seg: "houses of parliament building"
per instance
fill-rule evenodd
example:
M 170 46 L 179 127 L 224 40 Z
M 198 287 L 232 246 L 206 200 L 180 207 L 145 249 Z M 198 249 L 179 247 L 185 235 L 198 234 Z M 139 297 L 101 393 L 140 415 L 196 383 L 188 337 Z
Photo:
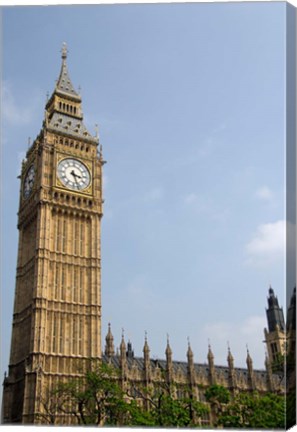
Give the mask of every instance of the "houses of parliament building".
M 197 400 L 203 400 L 203 389 L 213 384 L 220 384 L 233 391 L 285 392 L 285 384 L 278 374 L 273 373 L 272 365 L 278 355 L 284 355 L 287 335 L 287 344 L 295 353 L 296 301 L 295 290 L 289 307 L 285 326 L 283 311 L 271 286 L 268 293 L 267 324 L 265 339 L 267 347 L 266 370 L 254 370 L 251 356 L 247 351 L 246 368 L 236 368 L 230 348 L 226 354 L 227 366 L 217 366 L 210 346 L 206 364 L 196 363 L 189 343 L 186 362 L 174 361 L 170 344 L 168 339 L 164 359 L 151 359 L 148 342 L 145 337 L 142 357 L 135 357 L 130 342 L 126 344 L 123 335 L 120 347 L 115 348 L 110 324 L 102 350 L 101 329 L 101 219 L 103 215 L 102 176 L 104 161 L 98 136 L 92 136 L 84 125 L 81 96 L 77 93 L 70 80 L 67 64 L 67 47 L 63 44 L 61 71 L 53 92 L 47 101 L 41 131 L 28 150 L 21 169 L 18 220 L 19 240 L 9 369 L 3 383 L 2 422 L 9 424 L 38 424 L 42 422 L 40 415 L 42 408 L 41 400 L 44 392 L 54 388 L 60 380 L 68 380 L 77 377 L 81 368 L 90 358 L 101 359 L 119 369 L 121 380 L 128 385 L 132 382 L 144 385 L 160 382 L 165 376 L 168 381 L 176 384 L 177 392 L 185 386 L 191 386 Z

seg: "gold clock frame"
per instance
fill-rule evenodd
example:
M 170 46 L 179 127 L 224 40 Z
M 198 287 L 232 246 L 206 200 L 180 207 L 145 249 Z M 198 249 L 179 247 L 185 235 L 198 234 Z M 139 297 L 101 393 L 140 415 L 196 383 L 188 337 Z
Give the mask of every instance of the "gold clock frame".
M 76 154 L 64 153 L 57 153 L 55 165 L 55 184 L 54 186 L 60 189 L 62 189 L 70 193 L 73 193 L 79 195 L 86 195 L 90 196 L 93 195 L 93 161 L 91 161 L 82 157 L 78 157 Z M 75 159 L 79 161 L 85 165 L 89 171 L 90 177 L 90 182 L 88 187 L 87 187 L 82 191 L 77 191 L 73 189 L 67 188 L 61 181 L 58 176 L 57 169 L 57 168 L 59 164 L 63 159 L 68 159 L 66 158 L 71 158 Z

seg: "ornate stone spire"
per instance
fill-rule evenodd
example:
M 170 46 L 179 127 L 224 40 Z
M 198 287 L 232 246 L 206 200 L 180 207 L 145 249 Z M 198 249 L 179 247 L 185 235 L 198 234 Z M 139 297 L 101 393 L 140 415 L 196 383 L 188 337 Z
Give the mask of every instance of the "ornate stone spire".
M 63 97 L 64 96 L 67 95 L 80 101 L 82 99 L 79 95 L 75 90 L 72 84 L 70 79 L 66 61 L 68 52 L 66 43 L 64 42 L 61 50 L 62 56 L 62 62 L 60 74 L 56 84 L 56 88 L 55 89 L 56 93 L 61 93 Z
M 99 143 L 99 137 L 90 134 L 83 121 L 82 102 L 81 97 L 74 88 L 70 79 L 67 64 L 67 48 L 64 43 L 61 51 L 62 63 L 59 77 L 56 83 L 55 88 L 51 96 L 48 100 L 45 107 L 45 116 L 44 125 L 48 131 L 51 131 L 57 134 L 78 139 L 86 141 L 97 146 Z
M 230 370 L 234 370 L 234 359 L 231 352 L 230 347 L 228 344 L 228 354 L 227 359 L 228 365 Z
M 166 365 L 167 381 L 169 384 L 172 383 L 173 379 L 173 367 L 172 356 L 172 352 L 169 341 L 169 335 L 167 335 L 167 344 L 165 352 L 166 356 Z
M 124 338 L 124 331 L 122 328 L 122 337 L 120 347 L 120 354 L 121 358 L 127 359 L 126 358 L 126 346 Z
M 234 359 L 231 352 L 229 344 L 228 345 L 228 354 L 227 359 L 229 370 L 228 376 L 229 386 L 230 390 L 233 391 L 236 386 L 236 379 L 234 365 Z
M 172 361 L 172 352 L 169 341 L 169 335 L 167 335 L 167 344 L 165 353 L 166 355 L 167 363 L 173 362 Z
M 144 376 L 146 384 L 148 384 L 150 381 L 151 376 L 150 375 L 150 351 L 149 346 L 147 340 L 147 334 L 145 331 L 145 341 L 143 349 L 144 359 Z
M 251 357 L 249 353 L 249 349 L 247 347 L 247 356 L 246 361 L 248 369 L 248 370 L 252 371 L 253 369 L 253 362 Z
M 188 346 L 187 355 L 188 363 L 187 367 L 188 371 L 188 378 L 190 387 L 192 387 L 194 385 L 195 381 L 194 360 L 194 356 L 191 347 L 189 337 L 188 340 Z
M 111 326 L 109 322 L 108 325 L 108 332 L 105 339 L 106 341 L 105 351 L 105 355 L 109 357 L 113 356 L 115 353 L 114 344 L 114 340 L 113 336 L 111 332 Z
M 248 370 L 248 385 L 250 390 L 254 390 L 255 386 L 254 377 L 253 366 L 253 362 L 251 356 L 250 356 L 248 348 L 247 349 L 247 355 L 246 362 Z
M 121 381 L 122 388 L 124 388 L 124 382 L 126 379 L 126 370 L 127 366 L 126 351 L 126 346 L 124 338 L 124 331 L 122 328 L 122 337 L 120 347 L 120 361 L 121 379 L 122 383 Z
M 147 334 L 145 331 L 145 341 L 143 349 L 144 359 L 147 360 L 145 359 L 149 360 L 149 356 L 150 352 L 149 346 L 147 340 Z
M 188 364 L 191 364 L 192 366 L 193 362 L 193 356 L 194 358 L 190 343 L 190 341 L 188 338 L 188 348 L 187 352 Z
M 207 355 L 209 367 L 209 377 L 210 385 L 214 385 L 216 382 L 216 376 L 214 364 L 214 356 L 211 349 L 210 343 L 209 342 L 208 349 L 208 355 Z

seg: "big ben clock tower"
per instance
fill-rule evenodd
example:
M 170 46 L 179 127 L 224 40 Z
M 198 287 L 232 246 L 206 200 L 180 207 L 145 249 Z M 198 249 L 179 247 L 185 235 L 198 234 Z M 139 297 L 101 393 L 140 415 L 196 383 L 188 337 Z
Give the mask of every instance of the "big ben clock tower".
M 99 138 L 91 135 L 84 125 L 80 96 L 75 90 L 69 77 L 67 65 L 67 49 L 65 43 L 62 49 L 62 63 L 60 75 L 52 95 L 46 103 L 45 117 L 41 131 L 27 152 L 21 172 L 20 202 L 18 216 L 19 242 L 9 372 L 4 382 L 3 419 L 4 423 L 20 423 L 33 424 L 42 423 L 43 402 L 46 395 L 58 382 L 76 377 L 91 358 L 101 358 L 101 295 L 100 226 L 102 215 L 102 151 L 98 150 Z

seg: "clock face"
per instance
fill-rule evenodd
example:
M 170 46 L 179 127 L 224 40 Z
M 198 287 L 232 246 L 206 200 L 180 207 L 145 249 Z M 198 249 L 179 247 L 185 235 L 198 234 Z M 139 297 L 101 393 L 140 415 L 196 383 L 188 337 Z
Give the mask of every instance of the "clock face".
M 70 189 L 75 190 L 83 190 L 89 186 L 91 180 L 90 173 L 87 167 L 80 161 L 76 159 L 70 158 L 65 158 L 58 163 L 58 170 L 57 168 L 58 177 L 65 186 Z
M 33 165 L 31 165 L 25 177 L 23 190 L 23 194 L 25 199 L 29 197 L 32 191 L 35 178 L 35 169 Z

